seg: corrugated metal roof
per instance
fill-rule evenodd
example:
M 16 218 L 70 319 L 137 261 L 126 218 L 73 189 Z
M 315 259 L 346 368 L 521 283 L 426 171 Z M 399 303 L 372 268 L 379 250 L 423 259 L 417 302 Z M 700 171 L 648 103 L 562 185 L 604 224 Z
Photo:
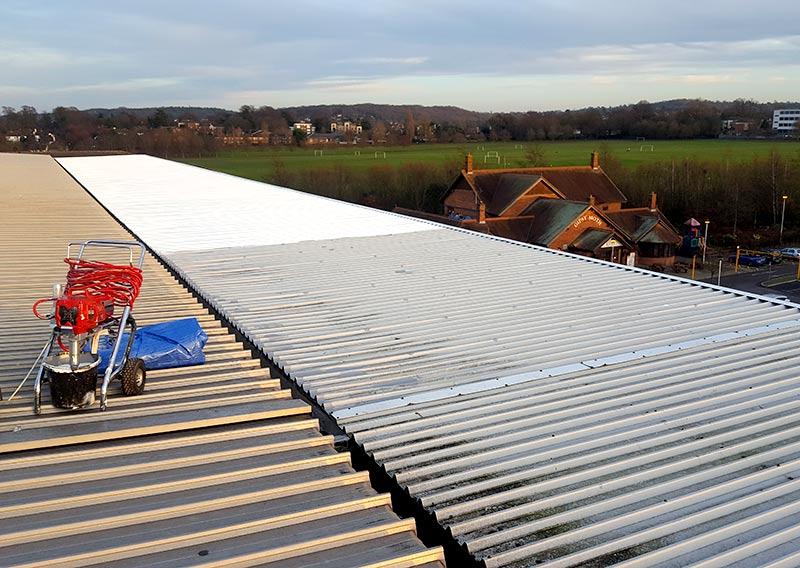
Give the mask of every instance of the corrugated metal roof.
M 308 406 L 294 399 L 245 349 L 151 256 L 144 265 L 144 284 L 134 311 L 140 325 L 183 317 L 196 317 L 209 335 L 204 366 L 148 372 L 146 393 L 127 398 L 113 385 L 106 413 L 95 407 L 75 412 L 56 410 L 49 405 L 46 385 L 42 416 L 32 415 L 32 378 L 13 401 L 0 404 L 0 566 L 253 565 L 442 566 L 442 549 L 426 549 L 416 537 L 414 520 L 400 520 L 392 511 L 389 496 L 374 493 L 367 472 L 353 471 L 349 454 L 335 451 L 331 436 L 322 436 Z M 34 318 L 30 308 L 36 299 L 50 295 L 52 283 L 64 280 L 66 243 L 72 240 L 131 237 L 48 156 L 0 155 L 0 238 L 5 246 L 0 262 L 0 386 L 6 399 L 25 374 L 49 334 L 49 325 Z
M 557 567 L 604 558 L 608 564 L 643 555 L 636 565 L 653 566 L 657 558 L 682 567 L 739 548 L 755 547 L 746 565 L 760 566 L 789 552 L 798 553 L 800 476 L 800 386 L 795 373 L 800 345 L 795 329 L 782 331 L 564 375 L 477 394 L 340 420 L 343 426 L 412 494 L 420 498 L 470 551 L 490 566 L 551 561 Z
M 554 566 L 624 562 L 639 566 L 737 563 L 742 566 L 794 565 L 800 553 L 800 518 L 796 515 L 800 456 L 800 382 L 795 371 L 800 354 L 798 307 L 708 285 L 429 224 L 427 230 L 332 238 L 339 224 L 332 209 L 328 238 L 318 239 L 316 229 L 282 244 L 180 249 L 194 234 L 166 228 L 171 210 L 185 206 L 210 241 L 215 233 L 213 216 L 190 207 L 197 179 L 208 173 L 194 172 L 185 185 L 160 181 L 165 164 L 152 158 L 64 159 L 71 173 L 184 275 L 188 282 L 311 393 L 389 473 L 490 567 L 548 562 Z M 270 192 L 254 193 L 249 183 L 227 178 L 217 207 L 221 214 L 250 198 L 242 226 L 248 226 L 270 207 Z M 155 200 L 133 208 L 125 203 L 134 187 L 150 187 Z M 374 211 L 370 227 L 390 226 L 394 216 Z M 286 224 L 277 222 L 263 229 L 278 240 Z M 136 183 L 120 184 L 116 179 L 127 175 Z

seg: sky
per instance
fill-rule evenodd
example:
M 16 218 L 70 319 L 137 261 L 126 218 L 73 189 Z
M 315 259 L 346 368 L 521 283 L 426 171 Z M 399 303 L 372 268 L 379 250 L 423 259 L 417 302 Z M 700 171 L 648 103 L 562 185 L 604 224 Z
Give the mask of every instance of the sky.
M 318 104 L 353 104 L 357 103 L 449 105 L 485 112 L 561 110 L 683 98 L 715 100 L 751 99 L 762 102 L 800 100 L 800 3 L 796 0 L 675 0 L 669 1 L 493 0 L 227 0 L 223 2 L 170 0 L 125 2 L 85 0 L 0 0 L 0 107 L 29 105 L 46 112 L 56 106 L 97 107 L 207 106 L 237 109 L 244 105 L 281 107 Z

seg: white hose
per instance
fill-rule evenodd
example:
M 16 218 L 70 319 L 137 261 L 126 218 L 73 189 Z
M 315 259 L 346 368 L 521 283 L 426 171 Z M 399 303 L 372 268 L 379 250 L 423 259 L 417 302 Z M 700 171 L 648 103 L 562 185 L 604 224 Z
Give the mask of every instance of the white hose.
M 44 353 L 50 344 L 49 340 L 44 346 L 38 355 L 31 368 L 15 390 L 7 400 L 10 403 L 20 390 L 32 373 L 34 369 L 36 369 Z

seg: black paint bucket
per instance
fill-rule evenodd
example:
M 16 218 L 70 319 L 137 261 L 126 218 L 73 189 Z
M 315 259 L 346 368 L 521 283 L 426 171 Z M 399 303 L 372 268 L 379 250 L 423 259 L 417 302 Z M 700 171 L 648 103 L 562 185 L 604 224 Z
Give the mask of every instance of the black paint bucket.
M 73 409 L 87 407 L 94 403 L 98 377 L 98 366 L 101 360 L 97 354 L 84 353 L 80 354 L 78 367 L 73 370 L 70 365 L 69 353 L 61 353 L 57 355 L 50 355 L 44 362 L 45 374 L 50 386 L 51 403 L 54 407 L 64 409 Z

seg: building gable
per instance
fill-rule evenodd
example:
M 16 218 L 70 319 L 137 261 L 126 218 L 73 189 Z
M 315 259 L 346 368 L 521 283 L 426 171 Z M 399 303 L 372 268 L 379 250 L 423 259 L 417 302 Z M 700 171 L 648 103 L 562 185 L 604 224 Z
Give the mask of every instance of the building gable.
M 462 171 L 446 192 L 442 200 L 443 204 L 443 210 L 445 215 L 455 214 L 476 217 L 477 215 L 480 198 L 464 171 Z

